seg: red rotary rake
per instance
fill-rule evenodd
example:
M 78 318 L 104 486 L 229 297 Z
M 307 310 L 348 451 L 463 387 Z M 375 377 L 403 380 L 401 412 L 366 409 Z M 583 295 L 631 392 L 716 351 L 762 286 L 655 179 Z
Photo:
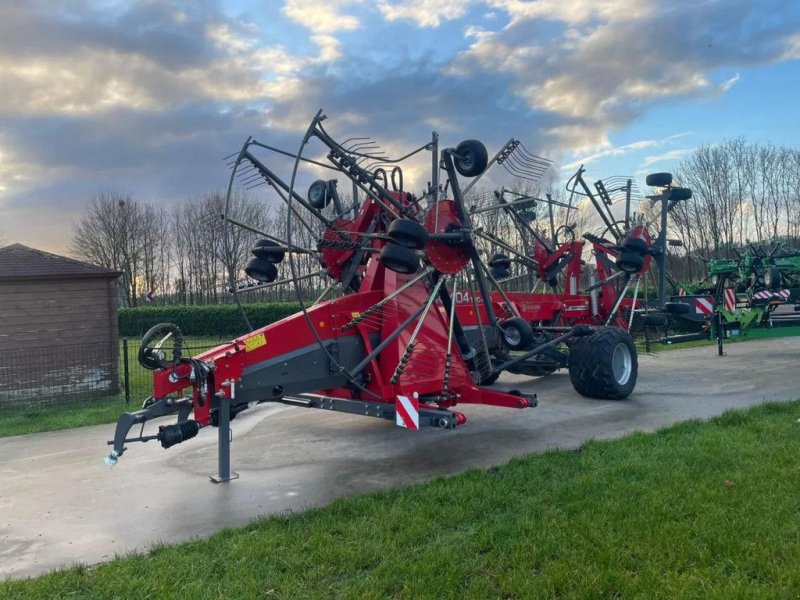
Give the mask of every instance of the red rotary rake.
M 520 409 L 536 406 L 536 396 L 479 386 L 525 358 L 507 356 L 506 341 L 517 332 L 526 340 L 525 353 L 536 357 L 563 343 L 579 348 L 599 333 L 576 316 L 572 325 L 556 324 L 537 339 L 531 329 L 530 298 L 508 297 L 482 261 L 458 176 L 473 178 L 482 175 L 489 161 L 484 145 L 473 139 L 439 152 L 438 137 L 395 161 L 358 137 L 340 145 L 323 127 L 324 116 L 320 111 L 312 121 L 296 155 L 249 139 L 234 159 L 224 224 L 226 249 L 229 253 L 239 231 L 259 235 L 245 272 L 258 283 L 238 285 L 233 269 L 230 275 L 235 298 L 250 291 L 288 283 L 295 287 L 301 311 L 194 357 L 183 357 L 181 331 L 175 324 L 159 324 L 144 335 L 139 353 L 140 363 L 154 371 L 153 394 L 138 411 L 120 416 L 107 463 L 115 464 L 130 442 L 157 439 L 165 449 L 191 438 L 207 425 L 219 426 L 220 470 L 216 481 L 229 480 L 229 420 L 253 404 L 273 402 L 338 411 L 392 420 L 410 430 L 425 426 L 451 429 L 466 423 L 466 415 L 453 409 L 460 404 L 481 404 Z M 582 394 L 601 389 L 600 397 L 625 397 L 635 381 L 636 357 L 629 339 L 606 348 L 601 361 L 574 372 L 573 383 Z M 237 220 L 230 207 L 234 181 L 267 185 L 286 205 L 286 237 L 269 234 Z M 425 193 L 419 198 L 404 190 L 401 162 L 422 151 L 432 152 L 432 174 Z M 305 198 L 295 191 L 301 169 L 330 169 L 351 180 L 354 205 L 344 207 L 335 180 L 316 180 Z M 295 159 L 288 184 L 258 159 L 260 152 L 275 152 Z M 299 284 L 322 274 L 331 282 L 317 301 L 308 306 Z M 143 435 L 147 420 L 177 413 L 177 423 L 159 426 L 157 434 Z M 626 391 L 603 392 L 603 385 L 617 373 L 625 378 Z M 473 311 L 453 300 L 466 289 L 477 290 L 469 297 Z M 316 238 L 316 249 L 301 245 L 300 237 Z M 305 157 L 320 148 L 328 162 Z M 574 252 L 570 269 L 579 268 L 580 252 Z M 142 425 L 138 436 L 128 437 L 133 426 Z M 314 272 L 303 272 L 310 263 L 322 266 Z M 444 185 L 439 184 L 440 169 L 447 175 Z M 288 269 L 288 277 L 279 280 L 278 271 Z M 322 301 L 334 291 L 339 297 Z

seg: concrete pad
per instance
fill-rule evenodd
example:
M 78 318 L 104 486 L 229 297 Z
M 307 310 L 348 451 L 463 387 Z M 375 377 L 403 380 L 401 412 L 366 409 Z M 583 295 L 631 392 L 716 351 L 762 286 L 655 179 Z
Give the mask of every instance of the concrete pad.
M 689 418 L 708 418 L 726 410 L 773 400 L 791 400 L 800 396 L 800 336 L 726 345 L 727 357 L 717 358 L 715 347 L 676 350 L 640 358 L 639 382 L 633 395 L 623 402 L 584 399 L 573 391 L 566 372 L 539 379 L 504 374 L 495 387 L 539 393 L 540 407 L 523 411 L 463 405 L 470 422 L 456 430 L 403 431 L 387 421 L 300 408 L 256 406 L 233 421 L 232 467 L 242 478 L 228 484 L 212 485 L 207 477 L 216 473 L 216 429 L 208 428 L 188 442 L 165 451 L 156 443 L 132 444 L 113 471 L 103 464 L 113 425 L 0 439 L 0 578 L 30 576 L 77 562 L 96 563 L 133 550 L 145 550 L 155 542 L 175 543 L 248 522 L 255 517 L 323 505 L 336 498 L 416 482 L 477 467 L 501 464 L 515 456 L 556 447 L 575 447 L 592 438 L 614 438 L 632 431 L 649 431 Z

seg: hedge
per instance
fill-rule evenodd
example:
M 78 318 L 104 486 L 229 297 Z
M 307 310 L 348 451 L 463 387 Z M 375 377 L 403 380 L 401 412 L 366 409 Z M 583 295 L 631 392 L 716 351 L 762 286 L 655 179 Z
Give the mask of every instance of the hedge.
M 223 338 L 234 337 L 248 332 L 237 305 L 222 305 L 192 306 L 188 305 L 126 308 L 120 309 L 118 313 L 119 335 L 125 337 L 140 337 L 155 324 L 166 322 L 177 324 L 185 335 Z M 253 327 L 260 327 L 284 318 L 298 311 L 299 304 L 288 303 L 260 303 L 243 305 Z

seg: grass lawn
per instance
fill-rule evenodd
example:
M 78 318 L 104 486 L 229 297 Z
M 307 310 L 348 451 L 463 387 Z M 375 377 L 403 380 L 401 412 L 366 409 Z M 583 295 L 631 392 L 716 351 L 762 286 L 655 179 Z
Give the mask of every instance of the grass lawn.
M 330 506 L 300 514 L 259 520 L 241 529 L 228 529 L 210 538 L 176 546 L 158 546 L 147 554 L 124 557 L 94 567 L 80 566 L 28 580 L 0 583 L 1 598 L 238 598 L 539 598 L 544 597 L 641 598 L 790 598 L 800 589 L 800 401 L 731 412 L 706 423 L 688 422 L 651 434 L 635 434 L 617 441 L 588 443 L 576 451 L 556 451 L 516 459 L 504 466 L 435 480 L 429 483 L 334 502 Z M 220 501 L 219 490 L 209 488 L 209 501 Z

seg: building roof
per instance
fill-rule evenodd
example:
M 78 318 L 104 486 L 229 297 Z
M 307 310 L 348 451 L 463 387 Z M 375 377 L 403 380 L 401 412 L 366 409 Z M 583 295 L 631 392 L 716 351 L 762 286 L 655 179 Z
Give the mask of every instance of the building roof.
M 120 272 L 58 255 L 31 248 L 21 244 L 14 244 L 0 248 L 0 281 L 40 279 L 105 278 L 116 278 L 120 276 Z

